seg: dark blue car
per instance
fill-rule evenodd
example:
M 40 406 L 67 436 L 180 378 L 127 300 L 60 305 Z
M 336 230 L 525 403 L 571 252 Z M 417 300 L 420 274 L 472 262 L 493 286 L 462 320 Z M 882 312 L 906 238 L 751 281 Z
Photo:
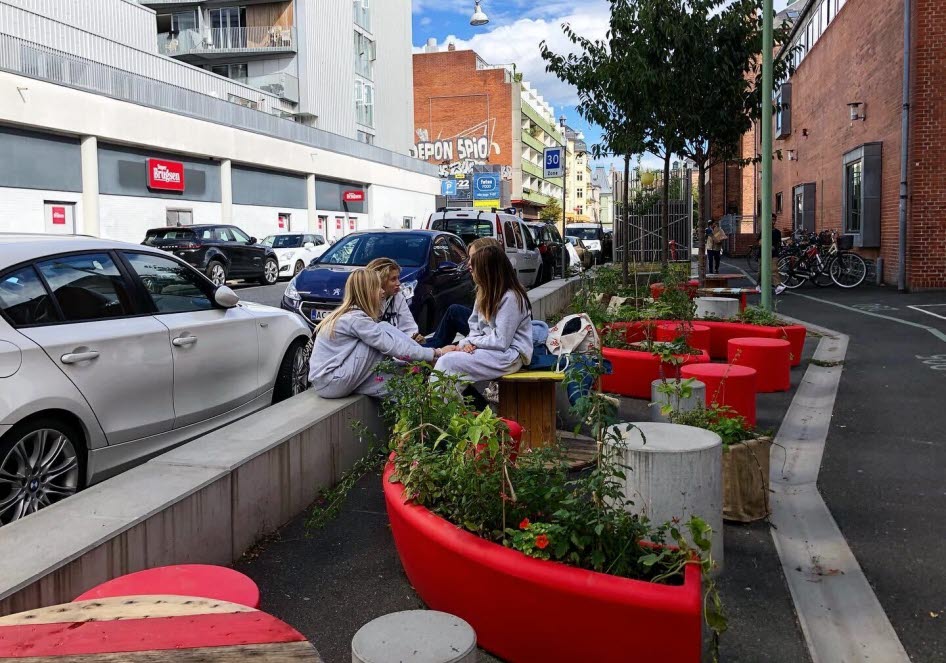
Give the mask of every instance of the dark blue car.
M 427 334 L 434 330 L 450 304 L 472 306 L 474 291 L 465 244 L 457 236 L 444 232 L 420 230 L 377 230 L 353 233 L 341 239 L 291 281 L 282 300 L 282 308 L 299 312 L 312 323 L 318 322 L 340 304 L 348 276 L 353 270 L 366 265 L 375 258 L 387 257 L 396 261 L 401 267 L 401 290 L 408 299 L 411 311 L 422 333 Z

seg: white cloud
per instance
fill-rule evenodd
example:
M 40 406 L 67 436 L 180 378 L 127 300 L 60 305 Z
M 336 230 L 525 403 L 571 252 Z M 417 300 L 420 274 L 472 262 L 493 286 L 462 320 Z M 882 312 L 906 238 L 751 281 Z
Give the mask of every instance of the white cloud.
M 420 25 L 425 27 L 430 25 L 432 23 L 432 19 L 428 16 L 427 16 L 420 18 Z

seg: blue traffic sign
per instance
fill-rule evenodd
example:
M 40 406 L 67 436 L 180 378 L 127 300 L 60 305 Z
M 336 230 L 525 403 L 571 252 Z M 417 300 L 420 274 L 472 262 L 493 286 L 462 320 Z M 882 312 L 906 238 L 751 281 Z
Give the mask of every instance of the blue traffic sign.
M 453 179 L 441 179 L 442 189 L 441 196 L 457 196 L 457 180 Z
M 473 196 L 474 200 L 494 200 L 500 198 L 500 178 L 498 174 L 492 173 L 476 173 L 473 177 Z
M 563 177 L 564 173 L 564 148 L 560 147 L 546 147 L 543 152 L 544 159 L 543 177 L 546 179 Z

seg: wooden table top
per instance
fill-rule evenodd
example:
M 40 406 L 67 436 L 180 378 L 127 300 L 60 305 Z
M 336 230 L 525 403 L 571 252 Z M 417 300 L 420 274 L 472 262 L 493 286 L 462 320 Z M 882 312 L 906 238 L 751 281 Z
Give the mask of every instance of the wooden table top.
M 37 609 L 0 618 L 0 658 L 11 658 L 26 663 L 52 662 L 101 663 L 216 662 L 234 662 L 248 659 L 261 662 L 294 662 L 321 663 L 321 659 L 314 647 L 296 630 L 266 613 L 236 604 L 206 599 L 176 596 L 133 596 L 82 601 Z

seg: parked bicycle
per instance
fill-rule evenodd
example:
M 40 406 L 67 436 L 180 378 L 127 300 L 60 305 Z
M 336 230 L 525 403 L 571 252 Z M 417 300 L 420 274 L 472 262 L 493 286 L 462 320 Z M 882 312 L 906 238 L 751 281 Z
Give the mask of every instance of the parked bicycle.
M 848 250 L 851 245 L 851 236 L 841 236 L 837 231 L 825 231 L 819 234 L 812 233 L 800 241 L 792 241 L 785 249 L 785 255 L 779 256 L 778 269 L 783 285 L 794 290 L 810 280 L 818 287 L 826 287 L 834 284 L 843 288 L 853 288 L 863 283 L 867 275 L 867 265 L 859 255 Z

